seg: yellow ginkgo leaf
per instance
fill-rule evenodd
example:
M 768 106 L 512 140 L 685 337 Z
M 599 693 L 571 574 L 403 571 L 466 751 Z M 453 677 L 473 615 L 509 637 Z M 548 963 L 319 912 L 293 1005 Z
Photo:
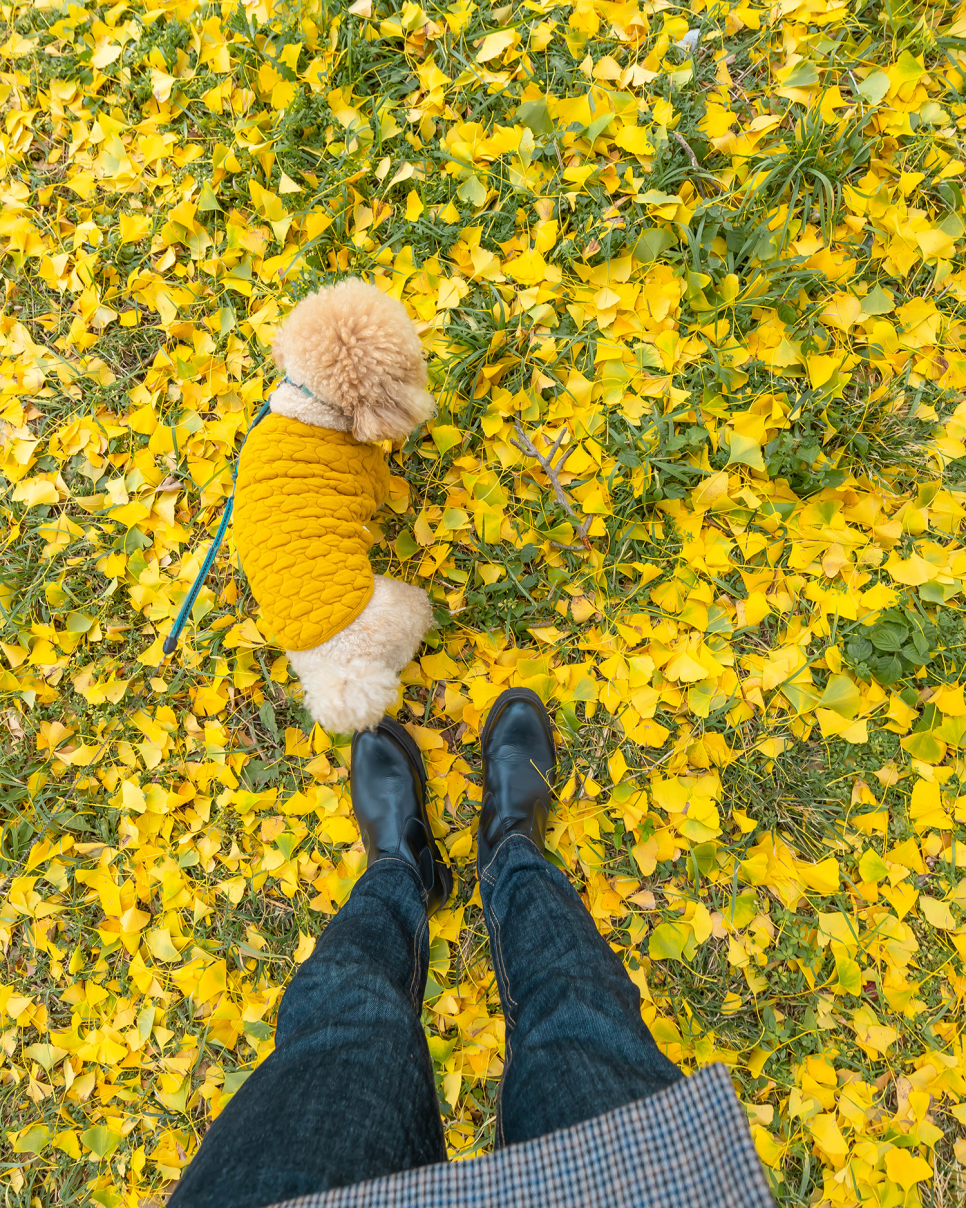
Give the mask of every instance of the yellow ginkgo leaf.
M 862 702 L 862 698 L 857 683 L 847 675 L 838 674 L 830 676 L 819 703 L 823 709 L 833 710 L 845 718 L 854 718 Z
M 926 1160 L 905 1148 L 892 1147 L 885 1155 L 885 1168 L 889 1179 L 907 1191 L 915 1184 L 931 1177 L 933 1173 L 932 1167 Z
M 181 959 L 179 950 L 173 944 L 169 930 L 165 928 L 156 928 L 145 933 L 144 940 L 155 959 L 167 963 L 175 962 Z
M 753 469 L 764 472 L 765 466 L 762 455 L 761 443 L 753 438 L 733 432 L 730 438 L 728 465 L 746 465 Z

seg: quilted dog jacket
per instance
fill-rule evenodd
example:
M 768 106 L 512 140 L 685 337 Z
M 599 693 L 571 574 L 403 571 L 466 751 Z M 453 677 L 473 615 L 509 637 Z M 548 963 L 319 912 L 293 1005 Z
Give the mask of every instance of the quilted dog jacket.
M 349 433 L 317 427 L 271 413 L 248 436 L 239 460 L 234 517 L 234 538 L 244 569 L 272 635 L 284 649 L 299 651 L 315 647 L 348 626 L 366 608 L 375 587 L 368 555 L 371 540 L 364 526 L 387 497 L 390 476 L 383 452 L 377 446 L 360 443 Z

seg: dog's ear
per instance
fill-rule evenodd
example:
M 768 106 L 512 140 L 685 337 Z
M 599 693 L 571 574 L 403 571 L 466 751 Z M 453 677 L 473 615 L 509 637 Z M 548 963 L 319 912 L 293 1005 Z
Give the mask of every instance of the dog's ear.
M 306 298 L 289 315 L 272 349 L 277 362 L 325 404 L 340 409 L 351 421 L 355 437 L 364 442 L 403 438 L 434 413 L 434 400 L 427 390 L 427 373 L 420 339 L 402 303 L 359 279 L 349 279 Z
M 352 414 L 352 433 L 358 441 L 369 443 L 384 440 L 399 440 L 404 438 L 435 414 L 435 402 L 432 395 L 421 386 L 404 383 L 387 383 L 387 387 L 381 396 L 370 395 L 357 402 Z
M 282 373 L 286 372 L 285 358 L 284 353 L 284 328 L 276 332 L 272 346 L 272 356 L 275 364 Z

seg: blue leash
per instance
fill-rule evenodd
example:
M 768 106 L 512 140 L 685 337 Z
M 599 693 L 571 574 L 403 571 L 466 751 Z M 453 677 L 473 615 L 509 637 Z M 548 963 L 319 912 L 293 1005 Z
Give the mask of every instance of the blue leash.
M 176 618 L 168 637 L 164 640 L 162 648 L 165 656 L 172 654 L 177 646 L 178 639 L 213 563 L 222 542 L 233 512 L 235 488 L 238 469 L 237 458 L 232 477 L 233 482 L 232 493 L 227 502 L 218 528 L 209 550 Z M 252 422 L 239 449 L 239 456 L 249 435 L 270 410 L 270 401 L 264 404 Z

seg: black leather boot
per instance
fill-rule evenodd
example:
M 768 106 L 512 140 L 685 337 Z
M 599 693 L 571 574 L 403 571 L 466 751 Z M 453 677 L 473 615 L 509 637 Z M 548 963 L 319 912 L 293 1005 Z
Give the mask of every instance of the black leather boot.
M 423 761 L 415 742 L 400 724 L 386 716 L 374 730 L 357 732 L 352 740 L 350 783 L 353 809 L 360 829 L 368 859 L 367 868 L 382 857 L 391 856 L 404 860 L 417 870 L 427 894 L 427 909 L 430 916 L 445 903 L 453 889 L 451 871 L 443 864 L 426 812 L 426 776 Z
M 512 833 L 526 834 L 542 853 L 556 772 L 556 760 L 552 726 L 549 715 L 536 693 L 526 688 L 510 688 L 503 692 L 493 704 L 481 737 L 483 764 L 483 797 L 478 836 L 478 872 L 482 873 L 502 839 Z

